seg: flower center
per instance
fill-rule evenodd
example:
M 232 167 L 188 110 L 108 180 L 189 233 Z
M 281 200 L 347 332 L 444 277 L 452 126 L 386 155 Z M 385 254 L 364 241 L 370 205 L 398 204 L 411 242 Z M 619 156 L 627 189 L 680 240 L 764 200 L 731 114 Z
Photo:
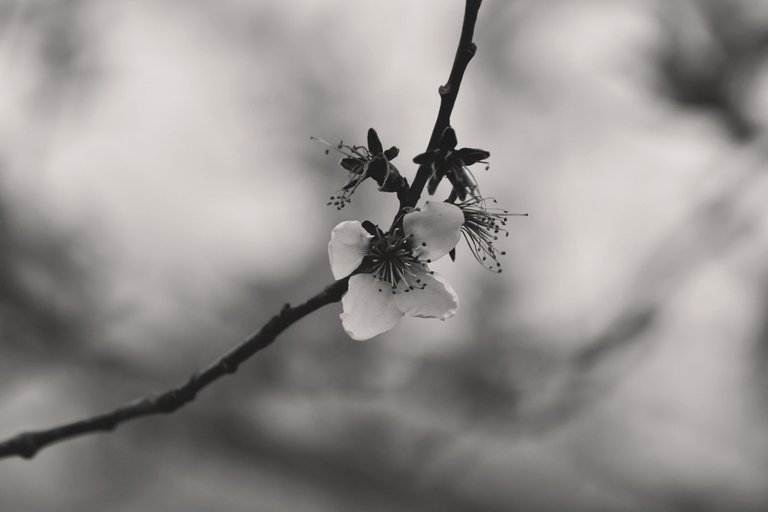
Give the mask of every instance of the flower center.
M 393 233 L 381 234 L 372 239 L 368 255 L 372 275 L 381 282 L 386 284 L 391 290 L 392 295 L 401 292 L 407 293 L 416 289 L 424 289 L 426 285 L 420 276 L 429 271 L 425 263 L 420 261 L 413 255 L 410 238 L 404 236 L 400 229 L 395 229 Z M 383 292 L 384 288 L 379 288 L 378 292 Z

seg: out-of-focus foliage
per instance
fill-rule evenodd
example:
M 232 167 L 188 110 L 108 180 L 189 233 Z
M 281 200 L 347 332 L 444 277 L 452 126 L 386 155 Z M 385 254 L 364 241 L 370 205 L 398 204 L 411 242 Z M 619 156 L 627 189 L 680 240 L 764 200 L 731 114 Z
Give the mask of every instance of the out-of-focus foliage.
M 468 69 L 453 118 L 462 145 L 490 149 L 491 170 L 477 172 L 481 188 L 511 210 L 530 212 L 529 219 L 512 219 L 503 275 L 486 273 L 461 246 L 457 262 L 436 265 L 461 294 L 461 312 L 447 323 L 410 319 L 385 336 L 360 344 L 345 337 L 333 305 L 292 327 L 279 342 L 179 412 L 49 448 L 32 461 L 0 462 L 0 510 L 335 511 L 764 510 L 768 504 L 766 289 L 768 253 L 765 157 L 767 12 L 762 2 L 744 0 L 485 0 L 475 37 L 480 50 Z M 343 212 L 323 206 L 345 175 L 308 136 L 361 144 L 370 125 L 410 157 L 423 151 L 437 110 L 436 86 L 447 78 L 463 10 L 459 0 L 314 2 L 135 0 L 0 0 L 0 301 L 0 436 L 80 417 L 174 384 L 258 327 L 285 303 L 303 300 L 332 280 L 326 256 L 327 234 L 341 220 L 367 218 L 385 224 L 394 213 L 388 199 L 363 185 Z

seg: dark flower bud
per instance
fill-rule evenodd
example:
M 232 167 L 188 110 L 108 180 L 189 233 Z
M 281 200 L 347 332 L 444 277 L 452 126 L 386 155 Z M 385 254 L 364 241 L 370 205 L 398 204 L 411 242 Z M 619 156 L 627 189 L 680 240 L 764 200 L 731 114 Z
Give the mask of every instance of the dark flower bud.
M 419 165 L 431 167 L 431 173 L 427 186 L 427 190 L 430 195 L 434 194 L 441 180 L 446 176 L 451 183 L 455 194 L 460 200 L 466 199 L 467 195 L 474 197 L 479 197 L 478 187 L 476 181 L 467 167 L 484 160 L 491 156 L 489 152 L 481 149 L 467 148 L 455 149 L 458 143 L 455 130 L 448 125 L 443 132 L 438 146 L 436 149 L 417 155 L 413 161 Z

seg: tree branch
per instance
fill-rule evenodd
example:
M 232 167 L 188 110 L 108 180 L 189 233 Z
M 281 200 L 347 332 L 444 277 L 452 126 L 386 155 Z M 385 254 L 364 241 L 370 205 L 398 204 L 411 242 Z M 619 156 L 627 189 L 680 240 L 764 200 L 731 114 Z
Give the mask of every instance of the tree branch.
M 442 133 L 450 124 L 450 119 L 466 68 L 478 49 L 472 40 L 479 10 L 482 0 L 466 0 L 464 16 L 460 38 L 453 63 L 447 83 L 439 87 L 438 91 L 440 95 L 441 101 L 437 118 L 426 151 L 430 151 L 438 147 Z M 429 165 L 422 165 L 418 170 L 405 201 L 401 202 L 401 208 L 415 206 L 420 197 L 431 171 Z
M 346 278 L 329 285 L 322 291 L 302 304 L 294 307 L 287 304 L 256 333 L 240 344 L 232 349 L 202 371 L 194 374 L 183 384 L 162 393 L 150 395 L 103 414 L 42 430 L 23 432 L 0 443 L 0 458 L 16 456 L 29 459 L 46 446 L 80 436 L 100 432 L 111 431 L 121 424 L 141 417 L 159 414 L 171 413 L 193 401 L 201 390 L 225 375 L 235 373 L 239 366 L 257 352 L 269 346 L 279 334 L 294 323 L 323 306 L 339 301 L 348 288 Z
M 16 456 L 28 459 L 32 458 L 44 447 L 76 437 L 99 432 L 111 431 L 121 424 L 143 416 L 171 413 L 193 401 L 200 391 L 223 376 L 234 373 L 240 365 L 256 353 L 270 345 L 282 331 L 305 316 L 326 305 L 339 301 L 347 289 L 348 277 L 330 285 L 321 292 L 295 308 L 286 304 L 280 313 L 271 318 L 259 331 L 224 355 L 205 369 L 193 375 L 185 382 L 170 390 L 142 398 L 106 413 L 43 430 L 23 432 L 0 442 L 0 458 Z M 458 47 L 447 83 L 439 88 L 441 103 L 427 150 L 436 149 L 443 131 L 450 124 L 450 118 L 466 68 L 476 51 L 476 47 L 472 40 L 478 13 L 482 0 L 466 0 L 464 18 Z M 430 168 L 421 166 L 407 196 L 399 197 L 402 207 L 415 206 L 429 177 Z

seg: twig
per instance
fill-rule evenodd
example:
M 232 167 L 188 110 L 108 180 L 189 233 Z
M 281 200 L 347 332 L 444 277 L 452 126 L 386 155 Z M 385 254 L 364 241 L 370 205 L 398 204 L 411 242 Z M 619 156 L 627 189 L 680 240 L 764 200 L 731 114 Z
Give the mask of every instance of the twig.
M 286 304 L 280 312 L 269 320 L 259 331 L 224 355 L 205 369 L 193 375 L 183 384 L 162 393 L 148 396 L 103 414 L 43 430 L 21 433 L 0 443 L 0 458 L 18 456 L 29 459 L 46 446 L 75 437 L 98 432 L 111 431 L 121 424 L 140 417 L 173 412 L 194 400 L 199 391 L 225 375 L 235 373 L 239 366 L 257 352 L 269 346 L 281 332 L 305 316 L 326 305 L 339 301 L 347 288 L 347 279 L 342 279 L 328 286 L 322 291 L 299 306 L 292 307 Z
M 450 125 L 450 118 L 460 88 L 464 73 L 470 61 L 475 55 L 477 48 L 472 40 L 478 13 L 482 0 L 466 0 L 464 16 L 460 38 L 449 77 L 447 83 L 439 87 L 438 91 L 441 99 L 439 110 L 426 151 L 430 151 L 438 147 L 443 130 Z M 401 208 L 415 206 L 419 199 L 431 172 L 430 166 L 426 165 L 419 168 L 405 200 L 401 204 Z
M 76 437 L 93 433 L 111 431 L 121 424 L 140 417 L 173 412 L 194 400 L 199 391 L 225 375 L 234 373 L 240 365 L 256 353 L 270 345 L 282 331 L 305 316 L 326 305 L 340 301 L 347 288 L 347 277 L 330 285 L 324 290 L 301 305 L 294 307 L 287 305 L 263 326 L 261 330 L 224 355 L 205 369 L 195 374 L 182 384 L 165 392 L 148 396 L 103 414 L 43 430 L 22 432 L 0 443 L 0 458 L 16 456 L 28 459 L 33 457 L 44 447 Z M 450 116 L 467 66 L 477 50 L 472 40 L 481 0 L 467 0 L 459 44 L 447 83 L 439 88 L 441 103 L 427 150 L 436 148 L 443 130 L 450 124 Z M 429 175 L 429 168 L 420 167 L 407 197 L 401 199 L 401 206 L 414 206 L 418 200 Z

